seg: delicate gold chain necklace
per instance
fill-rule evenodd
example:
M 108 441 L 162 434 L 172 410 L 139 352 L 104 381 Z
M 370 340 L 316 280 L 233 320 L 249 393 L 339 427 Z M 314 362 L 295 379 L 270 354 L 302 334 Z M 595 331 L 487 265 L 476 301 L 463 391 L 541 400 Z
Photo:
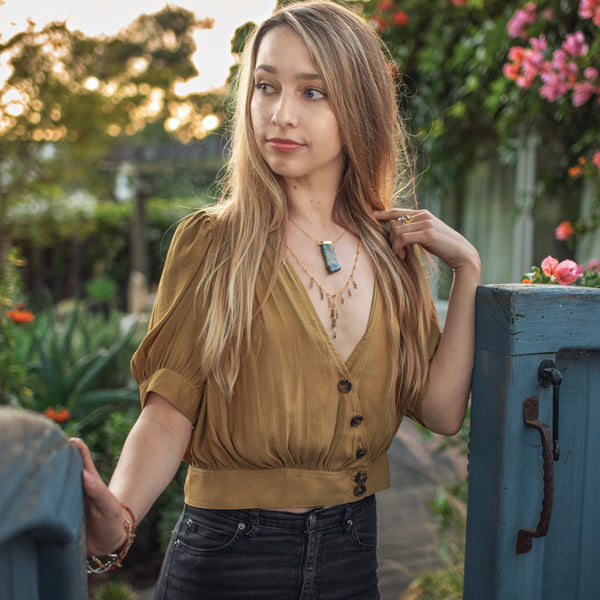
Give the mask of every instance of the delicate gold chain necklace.
M 357 285 L 354 279 L 354 275 L 359 257 L 361 244 L 359 239 L 357 246 L 357 250 L 355 259 L 352 270 L 348 279 L 343 287 L 337 293 L 331 293 L 326 290 L 309 270 L 286 242 L 286 246 L 289 251 L 296 260 L 300 266 L 310 278 L 309 288 L 313 288 L 315 283 L 320 291 L 321 301 L 327 296 L 328 305 L 331 309 L 331 322 L 333 334 L 333 339 L 337 339 L 337 320 L 339 315 L 337 305 L 338 297 L 343 305 L 344 301 L 344 293 L 347 291 L 349 297 L 352 297 L 352 288 L 357 289 Z
M 288 220 L 305 235 L 314 242 L 320 246 L 326 270 L 329 274 L 333 274 L 341 269 L 336 257 L 334 248 L 334 244 L 338 242 L 347 232 L 346 228 L 339 237 L 335 241 L 324 240 L 320 241 L 314 238 L 290 218 L 288 216 Z

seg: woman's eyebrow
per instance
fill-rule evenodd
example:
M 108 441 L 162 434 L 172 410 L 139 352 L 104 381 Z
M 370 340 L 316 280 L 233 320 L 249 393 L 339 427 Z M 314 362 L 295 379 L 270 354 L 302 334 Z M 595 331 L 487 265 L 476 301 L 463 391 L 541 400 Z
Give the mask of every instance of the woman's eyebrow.
M 302 72 L 295 75 L 294 78 L 298 80 L 322 80 L 321 74 L 316 73 L 312 73 Z M 256 67 L 255 72 L 263 71 L 274 74 L 277 74 L 278 72 L 276 68 L 270 65 L 265 64 L 261 64 Z

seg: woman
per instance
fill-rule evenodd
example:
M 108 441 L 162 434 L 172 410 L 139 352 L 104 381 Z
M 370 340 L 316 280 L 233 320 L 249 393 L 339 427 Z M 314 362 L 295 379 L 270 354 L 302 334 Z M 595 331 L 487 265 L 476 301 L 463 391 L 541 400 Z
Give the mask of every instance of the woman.
M 119 562 L 132 540 L 132 522 L 142 518 L 176 472 L 182 458 L 190 464 L 185 489 L 186 504 L 169 546 L 156 592 L 156 599 L 378 599 L 375 555 L 376 531 L 374 493 L 389 486 L 386 452 L 405 413 L 437 432 L 451 435 L 460 428 L 466 411 L 474 349 L 474 295 L 481 275 L 478 253 L 466 240 L 425 210 L 391 208 L 396 190 L 411 190 L 411 177 L 401 122 L 396 109 L 395 85 L 379 41 L 367 24 L 348 10 L 326 0 L 288 5 L 259 27 L 247 45 L 239 82 L 236 121 L 223 199 L 215 209 L 194 214 L 179 225 L 169 251 L 147 335 L 132 360 L 132 372 L 140 384 L 143 409 L 126 442 L 109 488 L 102 483 L 82 442 L 74 441 L 83 454 L 88 554 L 98 555 L 120 549 Z M 453 268 L 454 278 L 443 336 L 439 332 L 422 257 L 428 251 Z

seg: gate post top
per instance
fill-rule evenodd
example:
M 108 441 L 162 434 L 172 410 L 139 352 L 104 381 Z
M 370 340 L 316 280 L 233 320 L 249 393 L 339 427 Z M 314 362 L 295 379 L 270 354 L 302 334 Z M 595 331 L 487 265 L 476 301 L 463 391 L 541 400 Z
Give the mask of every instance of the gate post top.
M 600 289 L 573 286 L 530 284 L 497 284 L 481 286 L 477 289 L 476 310 L 476 348 L 511 356 L 523 354 L 548 353 L 564 348 L 589 348 L 600 347 Z
M 0 545 L 25 531 L 37 531 L 37 538 L 47 534 L 65 542 L 78 537 L 83 514 L 83 493 L 81 481 L 82 460 L 77 451 L 70 443 L 60 428 L 42 415 L 26 410 L 0 407 L 0 472 L 2 476 L 2 487 L 0 491 Z

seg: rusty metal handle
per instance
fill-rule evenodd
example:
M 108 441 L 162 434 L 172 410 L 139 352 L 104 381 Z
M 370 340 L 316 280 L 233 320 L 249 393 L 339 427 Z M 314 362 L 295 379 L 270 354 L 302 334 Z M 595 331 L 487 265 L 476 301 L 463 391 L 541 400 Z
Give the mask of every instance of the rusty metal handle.
M 531 396 L 524 401 L 523 406 L 524 421 L 526 426 L 537 430 L 540 434 L 542 446 L 543 466 L 543 493 L 542 508 L 538 524 L 535 529 L 519 529 L 516 547 L 516 553 L 520 554 L 529 552 L 532 547 L 532 539 L 545 536 L 548 530 L 553 507 L 554 493 L 554 461 L 552 433 L 546 424 L 538 420 L 539 399 L 535 396 Z

